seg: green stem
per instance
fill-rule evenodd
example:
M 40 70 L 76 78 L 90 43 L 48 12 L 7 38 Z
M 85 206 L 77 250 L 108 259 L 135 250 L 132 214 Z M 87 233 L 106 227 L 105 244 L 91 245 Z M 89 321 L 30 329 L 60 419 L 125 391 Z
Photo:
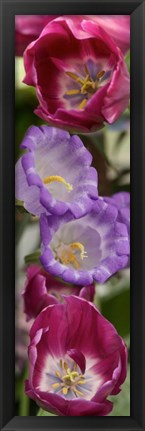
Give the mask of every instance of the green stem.
M 96 306 L 100 311 L 101 309 L 101 303 L 100 298 L 97 291 L 98 283 L 96 283 L 95 288 L 95 294 L 94 301 L 93 301 Z
M 24 381 L 27 376 L 28 378 L 28 368 L 26 365 L 26 367 L 22 381 L 21 386 L 21 392 L 19 406 L 19 416 L 29 416 L 29 407 L 30 399 L 25 395 L 24 388 Z
M 37 414 L 37 416 L 58 416 L 56 415 L 55 415 L 49 412 L 45 411 L 44 410 L 40 408 Z

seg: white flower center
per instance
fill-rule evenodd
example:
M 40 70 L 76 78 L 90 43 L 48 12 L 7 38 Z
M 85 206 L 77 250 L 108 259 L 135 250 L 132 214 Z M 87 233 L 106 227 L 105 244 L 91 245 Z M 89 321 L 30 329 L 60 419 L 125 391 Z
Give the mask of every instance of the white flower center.
M 72 370 L 69 368 L 67 362 L 61 360 L 60 358 L 60 366 L 61 372 L 57 370 L 55 374 L 59 381 L 51 384 L 53 389 L 58 389 L 57 393 L 60 391 L 63 395 L 67 395 L 70 390 L 73 392 L 76 397 L 85 395 L 83 393 L 83 392 L 78 389 L 78 386 L 86 383 L 86 381 L 84 377 L 81 373 L 77 371 L 78 367 L 76 363 L 74 361 L 74 365 Z
M 78 269 L 80 269 L 81 264 L 81 260 L 88 257 L 83 244 L 79 242 L 73 242 L 68 245 L 64 244 L 62 244 L 53 251 L 56 253 L 56 259 L 57 259 L 63 264 L 69 266 L 73 266 L 73 268 Z
M 79 75 L 73 72 L 69 71 L 66 72 L 66 75 L 70 77 L 71 80 L 76 81 L 77 87 L 78 88 L 73 88 L 66 91 L 64 95 L 65 96 L 70 96 L 70 97 L 79 95 L 83 97 L 81 101 L 77 107 L 78 109 L 82 109 L 86 106 L 87 102 L 92 95 L 96 92 L 102 83 L 101 81 L 105 74 L 105 70 L 100 70 L 97 74 L 94 80 L 93 78 L 92 78 L 90 73 L 86 64 L 85 63 L 84 68 L 85 76 L 80 77 Z
M 60 395 L 68 399 L 81 398 L 87 399 L 91 399 L 93 395 L 95 395 L 96 391 L 99 387 L 102 382 L 102 376 L 92 370 L 92 366 L 96 363 L 97 358 L 86 358 L 86 368 L 83 374 L 79 365 L 75 361 L 75 360 L 66 355 L 62 358 L 56 358 L 49 355 L 46 358 L 45 364 L 41 374 L 39 385 L 37 388 L 43 391 Z

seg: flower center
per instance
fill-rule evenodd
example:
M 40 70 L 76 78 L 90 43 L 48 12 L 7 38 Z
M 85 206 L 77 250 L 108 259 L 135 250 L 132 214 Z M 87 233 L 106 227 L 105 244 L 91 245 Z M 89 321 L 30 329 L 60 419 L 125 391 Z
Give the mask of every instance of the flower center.
M 66 181 L 64 178 L 58 175 L 54 175 L 52 176 L 48 176 L 43 179 L 43 183 L 45 184 L 49 184 L 53 182 L 59 182 L 63 184 L 64 184 L 64 185 L 68 190 L 69 192 L 73 190 L 73 186 L 67 182 Z
M 67 245 L 61 245 L 57 251 L 57 255 L 59 259 L 64 265 L 68 265 L 71 264 L 75 269 L 79 269 L 80 267 L 79 257 L 82 260 L 88 257 L 83 244 L 79 242 L 74 242 Z M 79 256 L 75 256 L 79 254 Z
M 70 89 L 65 92 L 65 95 L 68 96 L 84 95 L 84 96 L 81 102 L 78 106 L 78 109 L 82 109 L 86 106 L 87 102 L 92 94 L 96 92 L 100 85 L 105 72 L 104 70 L 100 70 L 97 74 L 94 80 L 93 78 L 92 78 L 89 72 L 87 65 L 84 65 L 84 67 L 85 77 L 81 77 L 75 73 L 68 71 L 66 73 L 71 79 L 77 83 L 77 88 Z M 78 88 L 78 84 L 79 86 L 81 88 Z
M 53 389 L 57 389 L 61 391 L 63 395 L 67 395 L 70 390 L 72 390 L 76 397 L 78 396 L 82 396 L 84 395 L 82 391 L 80 391 L 77 387 L 78 385 L 82 385 L 86 383 L 86 381 L 83 375 L 77 371 L 77 365 L 74 361 L 73 369 L 71 370 L 68 366 L 67 362 L 61 360 L 60 358 L 60 363 L 59 363 L 61 371 L 56 371 L 55 373 L 56 377 L 60 380 L 56 383 L 53 383 L 52 386 Z

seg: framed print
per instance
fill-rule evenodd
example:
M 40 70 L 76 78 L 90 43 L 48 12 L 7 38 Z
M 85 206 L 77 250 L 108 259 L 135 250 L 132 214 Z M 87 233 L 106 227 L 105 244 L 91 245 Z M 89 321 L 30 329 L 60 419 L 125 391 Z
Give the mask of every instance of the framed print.
M 1 79 L 2 108 L 1 123 L 1 326 L 1 430 L 39 429 L 70 430 L 92 429 L 145 430 L 145 422 L 143 405 L 145 380 L 144 369 L 144 340 L 143 336 L 144 318 L 144 207 L 145 201 L 143 192 L 144 176 L 144 49 L 145 1 L 109 1 L 73 2 L 39 1 L 3 1 L 1 3 L 2 30 L 1 47 L 2 58 Z

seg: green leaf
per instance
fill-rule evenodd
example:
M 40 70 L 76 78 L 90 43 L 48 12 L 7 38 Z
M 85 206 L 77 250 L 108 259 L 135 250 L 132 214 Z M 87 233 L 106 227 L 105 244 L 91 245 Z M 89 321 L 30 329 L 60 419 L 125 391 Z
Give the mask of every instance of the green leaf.
M 107 298 L 104 298 L 102 302 L 101 303 L 101 312 L 115 327 L 121 336 L 123 337 L 128 334 L 129 334 L 130 330 L 130 292 L 129 288 L 123 290 L 117 294 L 113 296 L 113 295 Z
M 23 201 L 16 199 L 15 201 L 15 205 L 19 207 L 23 207 Z
M 37 412 L 37 416 L 57 416 L 49 412 L 42 410 L 44 409 L 39 409 L 38 414 Z
M 128 70 L 129 74 L 130 72 L 130 50 L 129 50 L 125 58 L 126 63 Z
M 39 248 L 38 250 L 37 250 L 34 252 L 30 254 L 25 256 L 25 263 L 27 264 L 32 263 L 36 263 L 34 262 L 40 263 L 39 260 L 39 259 L 41 252 Z
M 104 317 L 106 317 L 115 327 L 119 333 L 123 338 L 129 335 L 130 331 L 130 280 L 129 269 L 120 272 L 116 275 L 112 277 L 103 285 L 96 285 L 96 294 L 99 298 L 99 308 Z
M 23 205 L 23 201 L 17 200 L 16 198 L 15 205 L 16 213 L 21 214 L 25 214 L 23 213 L 29 214 L 27 210 L 25 209 Z

